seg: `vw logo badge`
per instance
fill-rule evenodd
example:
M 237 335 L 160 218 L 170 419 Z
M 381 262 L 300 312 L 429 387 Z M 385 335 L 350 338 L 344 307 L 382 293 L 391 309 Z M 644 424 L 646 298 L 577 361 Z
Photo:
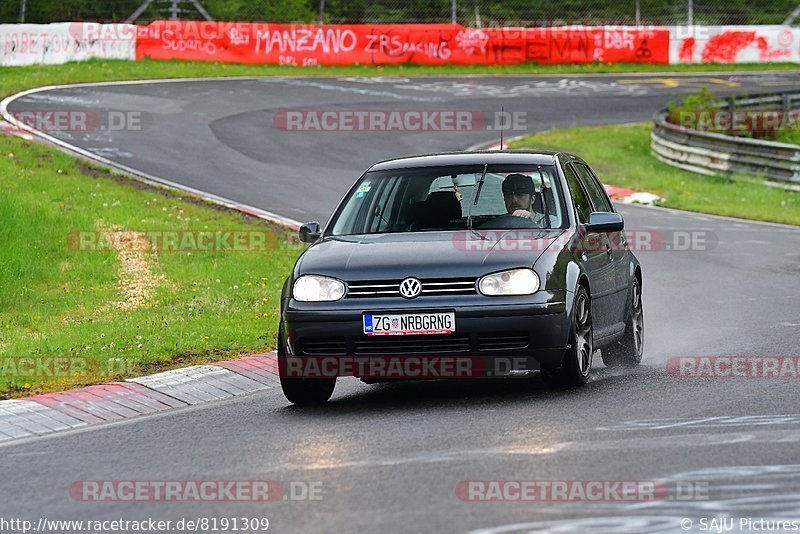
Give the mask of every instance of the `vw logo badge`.
M 422 288 L 421 283 L 418 279 L 411 277 L 403 280 L 400 285 L 400 293 L 403 298 L 410 299 L 417 297 L 420 293 Z

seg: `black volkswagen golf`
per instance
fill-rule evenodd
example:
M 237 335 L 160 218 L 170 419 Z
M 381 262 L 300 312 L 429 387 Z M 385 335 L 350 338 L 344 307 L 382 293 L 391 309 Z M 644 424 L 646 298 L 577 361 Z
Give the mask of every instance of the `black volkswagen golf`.
M 282 390 L 289 401 L 299 404 L 328 401 L 334 389 L 337 376 L 354 375 L 367 381 L 384 379 L 503 375 L 521 368 L 540 371 L 546 383 L 556 386 L 577 386 L 587 382 L 594 352 L 599 349 L 607 366 L 637 365 L 642 358 L 644 328 L 641 295 L 642 271 L 623 234 L 623 218 L 616 212 L 596 175 L 581 158 L 567 153 L 492 151 L 427 155 L 390 160 L 373 165 L 358 179 L 339 205 L 324 230 L 314 221 L 300 228 L 301 239 L 312 245 L 300 256 L 282 291 L 278 354 Z

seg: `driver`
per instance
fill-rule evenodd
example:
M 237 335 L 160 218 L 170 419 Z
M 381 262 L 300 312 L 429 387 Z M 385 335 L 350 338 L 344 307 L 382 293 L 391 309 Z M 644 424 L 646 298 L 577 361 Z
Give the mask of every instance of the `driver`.
M 535 220 L 533 207 L 534 197 L 536 191 L 531 177 L 526 175 L 514 173 L 516 174 L 509 174 L 503 181 L 502 188 L 505 204 L 508 213 L 514 216 Z

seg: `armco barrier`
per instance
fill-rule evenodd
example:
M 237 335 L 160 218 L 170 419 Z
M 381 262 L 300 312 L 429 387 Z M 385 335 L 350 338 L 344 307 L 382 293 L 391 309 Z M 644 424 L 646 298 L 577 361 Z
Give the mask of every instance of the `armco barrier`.
M 664 109 L 654 116 L 654 126 L 651 136 L 651 150 L 658 159 L 673 166 L 699 174 L 716 175 L 744 174 L 762 176 L 776 185 L 792 189 L 800 189 L 800 146 L 796 145 L 701 131 L 677 125 L 667 122 L 668 111 Z M 789 93 L 750 96 L 727 101 L 719 104 L 719 109 L 729 111 L 733 109 L 760 110 L 766 109 L 781 110 L 792 110 L 795 102 L 800 103 L 800 91 Z

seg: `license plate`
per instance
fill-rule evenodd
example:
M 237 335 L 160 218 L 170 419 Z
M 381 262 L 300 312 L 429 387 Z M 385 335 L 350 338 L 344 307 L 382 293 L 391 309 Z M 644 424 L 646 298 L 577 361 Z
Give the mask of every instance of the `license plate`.
M 447 334 L 455 332 L 455 312 L 450 312 L 438 313 L 394 314 L 363 314 L 363 333 L 369 336 L 384 335 L 416 335 Z

